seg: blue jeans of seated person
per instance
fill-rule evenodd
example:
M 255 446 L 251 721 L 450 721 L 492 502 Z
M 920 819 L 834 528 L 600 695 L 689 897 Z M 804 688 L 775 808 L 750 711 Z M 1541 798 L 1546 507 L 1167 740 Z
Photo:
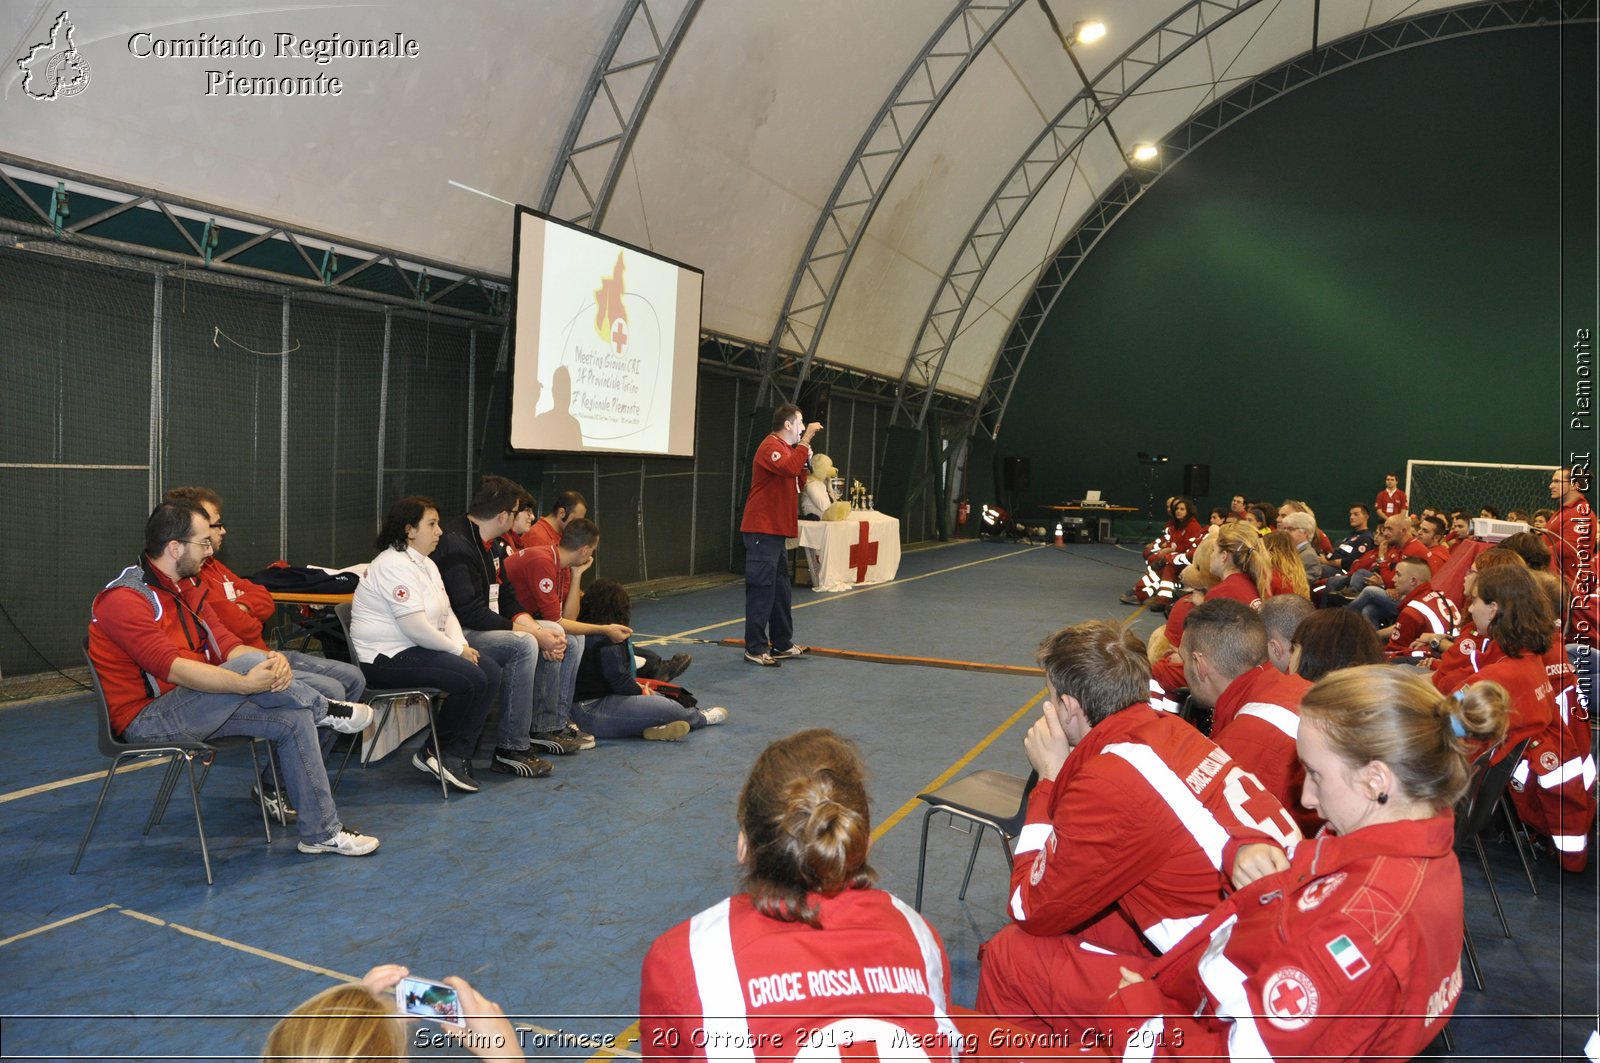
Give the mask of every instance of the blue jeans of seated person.
M 575 702 L 572 709 L 572 720 L 583 730 L 599 738 L 638 737 L 647 728 L 681 720 L 688 722 L 693 730 L 705 727 L 705 718 L 699 709 L 690 709 L 669 698 L 659 695 L 612 695 L 597 699 Z
M 1358 596 L 1346 607 L 1358 612 L 1374 624 L 1374 628 L 1382 628 L 1395 622 L 1399 613 L 1399 602 L 1391 596 L 1379 583 L 1364 588 Z
M 247 695 L 204 692 L 180 687 L 148 703 L 127 726 L 124 735 L 129 741 L 205 740 L 218 737 L 245 735 L 270 740 L 274 745 L 280 774 L 291 803 L 299 812 L 298 829 L 303 840 L 314 843 L 330 840 L 341 828 L 319 747 L 316 721 L 327 714 L 326 698 L 298 679 L 281 692 L 263 692 Z M 221 667 L 240 674 L 247 673 L 265 657 L 262 652 L 249 652 L 227 661 Z
M 435 687 L 449 695 L 435 709 L 435 725 L 441 754 L 450 758 L 471 759 L 490 710 L 501 685 L 501 667 L 492 657 L 483 653 L 476 664 L 457 654 L 413 646 L 393 656 L 379 655 L 373 662 L 361 664 L 362 671 L 373 686 L 381 688 Z
M 564 656 L 560 662 L 545 661 L 535 638 L 512 631 L 466 631 L 467 641 L 482 654 L 493 658 L 502 668 L 501 707 L 496 744 L 500 747 L 524 751 L 528 749 L 530 732 L 548 732 L 563 729 L 571 720 L 571 704 L 584 642 L 584 636 L 565 635 L 567 644 Z M 560 632 L 560 624 L 539 620 L 540 627 Z
M 327 699 L 360 702 L 365 690 L 365 680 L 359 668 L 349 663 L 315 656 L 295 651 L 281 651 L 294 673 L 296 679 L 319 692 Z M 320 751 L 325 761 L 340 733 L 330 728 L 318 728 Z M 269 791 L 277 789 L 271 774 L 271 765 L 266 765 L 261 770 L 261 786 Z M 274 756 L 279 755 L 274 745 Z

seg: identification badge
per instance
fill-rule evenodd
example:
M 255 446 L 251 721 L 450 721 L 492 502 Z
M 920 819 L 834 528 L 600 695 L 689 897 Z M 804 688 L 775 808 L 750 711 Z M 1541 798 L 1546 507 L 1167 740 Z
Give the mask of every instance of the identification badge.
M 489 608 L 494 611 L 498 612 L 500 589 L 499 583 L 494 583 L 489 586 L 488 594 Z

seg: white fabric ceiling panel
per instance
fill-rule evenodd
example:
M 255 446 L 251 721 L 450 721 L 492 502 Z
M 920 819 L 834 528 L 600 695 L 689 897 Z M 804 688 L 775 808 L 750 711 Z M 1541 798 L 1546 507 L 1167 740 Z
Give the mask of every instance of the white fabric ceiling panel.
M 1330 3 L 1322 5 L 1319 35 L 1319 43 L 1324 45 L 1339 38 L 1381 25 L 1397 18 L 1410 18 L 1433 10 L 1455 6 L 1454 0 L 1371 0 L 1364 3 Z
M 1101 125 L 1086 138 L 1078 150 L 1046 182 L 995 257 L 951 349 L 938 383 L 939 389 L 971 397 L 979 392 L 1022 304 L 1033 291 L 1043 266 L 1053 260 L 1064 240 L 1106 187 L 1126 169 L 1112 138 Z
M 511 246 L 510 208 L 447 185 L 451 178 L 509 200 L 536 200 L 572 108 L 616 12 L 585 0 L 545 0 L 536 6 L 503 0 L 447 5 L 427 0 L 390 0 L 378 5 L 301 6 L 273 9 L 232 0 L 210 3 L 74 3 L 74 42 L 93 72 L 90 87 L 77 96 L 44 104 L 23 95 L 17 67 L 0 72 L 0 123 L 5 151 L 421 256 L 497 272 L 509 271 Z M 274 55 L 279 31 L 305 38 L 384 38 L 399 33 L 418 42 L 416 59 L 336 58 L 327 63 Z M 340 77 L 341 95 L 282 97 L 224 95 L 220 85 L 208 96 L 208 70 L 233 71 L 241 77 Z M 129 39 L 143 31 L 155 39 L 246 38 L 263 41 L 265 57 L 137 57 Z M 0 28 L 18 55 L 32 42 L 48 39 L 59 6 L 0 4 Z
M 809 235 L 851 151 L 906 66 L 949 9 L 925 0 L 818 0 L 804 4 L 707 0 L 685 39 L 652 106 L 602 229 L 609 234 L 705 269 L 704 323 L 710 329 L 766 344 Z
M 978 57 L 926 127 L 871 221 L 833 309 L 817 353 L 825 360 L 898 377 L 917 336 L 928 306 L 950 262 L 1001 181 L 1048 120 L 1081 85 L 1038 8 L 1031 5 L 1018 12 Z

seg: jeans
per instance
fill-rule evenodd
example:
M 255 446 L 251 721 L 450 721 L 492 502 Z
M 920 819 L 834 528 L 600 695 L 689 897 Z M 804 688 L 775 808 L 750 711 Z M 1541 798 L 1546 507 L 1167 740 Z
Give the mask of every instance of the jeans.
M 293 651 L 282 651 L 296 678 L 328 699 L 359 702 L 365 690 L 365 680 L 359 668 L 348 663 Z M 330 728 L 318 727 L 320 751 L 324 759 L 328 756 L 339 734 Z M 277 789 L 269 765 L 262 769 L 260 778 L 263 789 L 269 791 Z M 273 754 L 279 755 L 275 745 Z
M 573 699 L 579 665 L 585 645 L 585 636 L 567 634 L 565 654 L 561 661 L 547 661 L 540 655 L 535 673 L 536 690 L 530 731 L 547 732 L 563 729 L 572 719 Z M 542 627 L 560 630 L 560 625 L 550 621 L 539 620 Z
M 791 592 L 784 536 L 743 532 L 746 557 L 745 570 L 746 598 L 745 653 L 758 655 L 774 650 L 787 650 L 792 646 Z
M 441 754 L 452 758 L 471 759 L 501 683 L 501 666 L 485 653 L 476 664 L 457 654 L 413 646 L 394 656 L 380 655 L 372 662 L 360 665 L 371 685 L 381 688 L 435 687 L 449 695 L 436 708 L 435 725 Z
M 529 748 L 530 725 L 534 714 L 536 669 L 541 659 L 538 643 L 530 634 L 509 630 L 473 630 L 465 632 L 468 643 L 484 657 L 491 658 L 502 668 L 501 705 L 496 746 L 523 752 Z
M 659 695 L 613 695 L 573 703 L 572 720 L 583 730 L 599 738 L 637 737 L 647 728 L 681 720 L 689 722 L 692 730 L 705 727 L 705 718 L 699 710 L 687 708 L 669 698 Z
M 1348 607 L 1364 616 L 1378 628 L 1389 625 L 1397 619 L 1399 612 L 1399 602 L 1390 596 L 1380 584 L 1374 584 L 1363 589 Z
M 326 714 L 326 701 L 316 690 L 297 680 L 281 692 L 263 692 L 247 695 L 205 692 L 179 687 L 147 704 L 126 728 L 125 738 L 135 741 L 197 740 L 242 735 L 267 739 L 274 743 L 280 773 L 291 803 L 299 812 L 298 828 L 305 842 L 329 841 L 341 828 L 319 747 L 316 717 Z M 264 658 L 264 653 L 256 651 L 236 656 L 220 667 L 244 675 Z

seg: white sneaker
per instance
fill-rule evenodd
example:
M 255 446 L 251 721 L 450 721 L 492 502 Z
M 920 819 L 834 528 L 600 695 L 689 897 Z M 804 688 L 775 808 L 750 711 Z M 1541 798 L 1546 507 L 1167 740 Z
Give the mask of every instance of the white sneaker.
M 701 710 L 705 725 L 712 726 L 725 723 L 730 715 L 725 707 L 715 706 Z
M 327 715 L 319 722 L 319 726 L 329 727 L 340 733 L 352 734 L 364 731 L 371 724 L 374 714 L 372 708 L 364 703 L 340 701 L 329 698 Z
M 783 650 L 774 649 L 770 650 L 770 656 L 775 660 L 781 660 L 801 657 L 808 652 L 809 647 L 801 645 L 795 644 Z
M 374 837 L 364 835 L 357 831 L 347 827 L 337 832 L 333 837 L 323 842 L 309 843 L 303 840 L 298 843 L 298 850 L 303 853 L 314 854 L 331 853 L 344 856 L 365 856 L 375 851 L 380 845 L 379 840 Z

